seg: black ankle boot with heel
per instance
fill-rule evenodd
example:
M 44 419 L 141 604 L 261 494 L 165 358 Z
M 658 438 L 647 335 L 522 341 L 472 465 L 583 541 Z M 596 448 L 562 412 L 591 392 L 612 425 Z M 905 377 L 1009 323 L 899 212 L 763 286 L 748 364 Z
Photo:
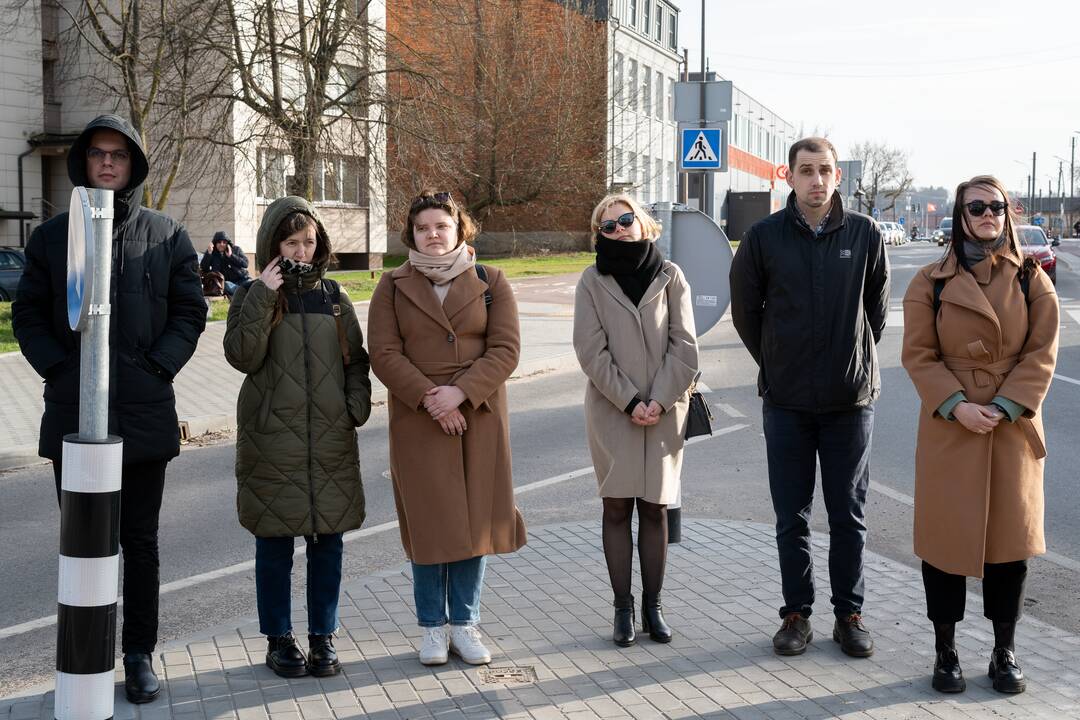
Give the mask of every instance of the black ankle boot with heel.
M 615 611 L 613 629 L 613 642 L 620 647 L 627 647 L 635 645 L 636 639 L 633 596 L 616 597 L 614 604 Z
M 672 639 L 672 631 L 664 619 L 659 594 L 651 595 L 643 592 L 642 599 L 642 630 L 647 633 L 654 642 L 669 643 Z

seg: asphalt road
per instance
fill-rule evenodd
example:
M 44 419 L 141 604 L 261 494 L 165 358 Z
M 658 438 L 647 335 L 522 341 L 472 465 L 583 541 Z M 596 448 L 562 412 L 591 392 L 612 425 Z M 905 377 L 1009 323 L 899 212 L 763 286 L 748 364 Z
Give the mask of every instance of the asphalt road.
M 227 439 L 207 447 L 187 448 L 169 467 L 161 528 L 162 582 L 174 584 L 161 598 L 162 644 L 256 616 L 253 571 L 244 564 L 253 558 L 253 539 L 235 522 L 233 444 Z M 49 465 L 0 474 L 0 641 L 0 697 L 53 678 L 55 624 L 15 633 L 13 628 L 55 614 L 58 516 Z M 684 466 L 684 511 L 688 516 L 730 518 L 772 524 L 754 366 L 727 321 L 701 339 L 704 376 L 722 433 L 689 447 Z M 518 501 L 529 526 L 600 517 L 594 479 L 588 473 L 565 479 L 559 477 L 590 466 L 585 440 L 582 406 L 584 379 L 578 372 L 566 369 L 510 382 L 512 440 Z M 1075 588 L 1080 585 L 1080 495 L 1073 490 L 1080 459 L 1076 428 L 1080 427 L 1080 385 L 1055 379 L 1045 409 L 1049 453 L 1046 476 L 1048 542 L 1061 559 L 1034 561 L 1029 587 L 1028 612 L 1071 632 L 1080 634 L 1080 611 Z M 901 317 L 897 311 L 878 349 L 883 365 L 883 396 L 877 405 L 871 491 L 868 508 L 869 549 L 913 566 L 910 503 L 917 395 L 899 364 Z M 360 453 L 368 506 L 367 530 L 346 544 L 345 580 L 396 567 L 404 561 L 396 528 L 379 528 L 395 520 L 387 460 L 385 407 L 379 407 L 360 434 Z M 1058 374 L 1080 382 L 1080 264 L 1059 267 L 1059 289 L 1064 307 L 1075 306 L 1077 318 L 1063 312 Z M 916 243 L 889 250 L 894 272 L 892 307 L 899 312 L 903 292 L 916 269 L 941 255 L 936 245 Z M 517 292 L 535 301 L 569 303 L 572 285 L 534 281 Z M 870 628 L 896 619 L 875 616 L 873 587 L 868 587 L 865 611 Z M 295 602 L 302 603 L 303 562 L 296 563 Z M 769 627 L 777 621 L 775 608 L 762 606 L 761 622 Z M 817 503 L 814 528 L 826 531 L 824 507 Z M 1080 258 L 1080 243 L 1065 242 L 1063 250 Z M 979 623 L 982 608 L 971 607 L 968 617 Z M 205 574 L 229 568 L 223 577 L 205 578 Z M 534 488 L 531 484 L 554 478 L 555 482 Z

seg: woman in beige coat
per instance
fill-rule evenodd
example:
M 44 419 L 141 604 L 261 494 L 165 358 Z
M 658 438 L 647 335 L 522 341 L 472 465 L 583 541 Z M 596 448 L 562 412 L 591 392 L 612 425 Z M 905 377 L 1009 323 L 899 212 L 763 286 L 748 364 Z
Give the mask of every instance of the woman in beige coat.
M 1005 187 L 992 176 L 978 176 L 957 187 L 951 248 L 943 259 L 919 270 L 903 298 L 905 319 L 902 361 L 921 398 L 916 458 L 914 547 L 921 559 L 929 617 L 935 628 L 937 656 L 931 685 L 941 692 L 960 692 L 966 687 L 954 645 L 955 623 L 963 619 L 967 576 L 983 577 L 984 613 L 993 623 L 995 641 L 988 672 L 999 692 L 1020 693 L 1027 686 L 1014 654 L 1014 629 L 1021 614 L 1028 558 L 1046 552 L 1043 531 L 1043 468 L 1045 453 L 1040 407 L 1051 383 L 1056 360 L 1058 333 L 1058 304 L 1054 287 L 1038 264 L 1023 260 Z
M 603 503 L 603 545 L 614 596 L 614 643 L 625 647 L 635 643 L 634 606 L 631 590 L 632 552 L 631 520 L 636 502 L 639 521 L 638 548 L 642 579 L 642 630 L 657 642 L 671 642 L 671 631 L 661 613 L 660 593 L 665 569 L 668 535 L 665 506 L 677 498 L 689 396 L 688 389 L 698 371 L 698 353 L 689 286 L 679 267 L 663 259 L 654 243 L 662 228 L 628 195 L 618 194 L 605 197 L 593 211 L 591 225 L 595 238 L 596 264 L 585 270 L 577 286 L 573 337 L 576 354 L 588 380 L 585 401 L 585 415 L 590 449 Z
M 444 664 L 451 650 L 473 665 L 492 660 L 477 627 L 486 555 L 516 551 L 527 542 L 523 520 L 514 503 L 505 382 L 517 365 L 519 354 L 519 326 L 514 294 L 503 274 L 494 267 L 477 268 L 474 249 L 468 245 L 479 229 L 448 193 L 425 191 L 413 201 L 401 237 L 410 250 L 408 263 L 383 275 L 370 302 L 368 334 L 372 370 L 389 390 L 389 428 L 391 473 L 403 547 L 412 564 L 417 618 L 425 632 L 419 658 L 426 665 Z

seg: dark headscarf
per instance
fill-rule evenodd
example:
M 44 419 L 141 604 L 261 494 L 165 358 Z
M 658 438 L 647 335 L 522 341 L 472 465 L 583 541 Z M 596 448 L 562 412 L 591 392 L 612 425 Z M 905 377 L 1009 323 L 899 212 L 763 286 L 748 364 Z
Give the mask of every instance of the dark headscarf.
M 662 268 L 663 259 L 654 242 L 649 240 L 635 241 L 616 240 L 599 235 L 596 244 L 596 268 L 601 274 L 610 275 L 614 278 L 627 297 L 636 306 L 640 302 L 645 292 Z

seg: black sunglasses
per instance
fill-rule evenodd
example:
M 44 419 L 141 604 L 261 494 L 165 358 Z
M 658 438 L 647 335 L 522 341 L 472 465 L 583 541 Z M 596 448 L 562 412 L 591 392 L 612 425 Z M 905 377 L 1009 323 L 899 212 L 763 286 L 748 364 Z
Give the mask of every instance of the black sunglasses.
M 613 220 L 607 220 L 599 223 L 598 228 L 601 233 L 610 235 L 616 231 L 617 225 L 627 229 L 632 226 L 636 218 L 634 212 L 628 212 Z
M 988 203 L 978 200 L 966 203 L 965 207 L 970 215 L 974 217 L 981 217 L 989 208 L 994 216 L 1003 216 L 1008 207 L 1008 203 L 1001 201 L 995 201 Z
M 452 200 L 451 193 L 446 191 L 442 191 L 431 194 L 419 195 L 411 202 L 411 208 L 416 208 L 422 205 L 426 204 L 437 205 L 435 204 L 448 205 L 452 204 Z

